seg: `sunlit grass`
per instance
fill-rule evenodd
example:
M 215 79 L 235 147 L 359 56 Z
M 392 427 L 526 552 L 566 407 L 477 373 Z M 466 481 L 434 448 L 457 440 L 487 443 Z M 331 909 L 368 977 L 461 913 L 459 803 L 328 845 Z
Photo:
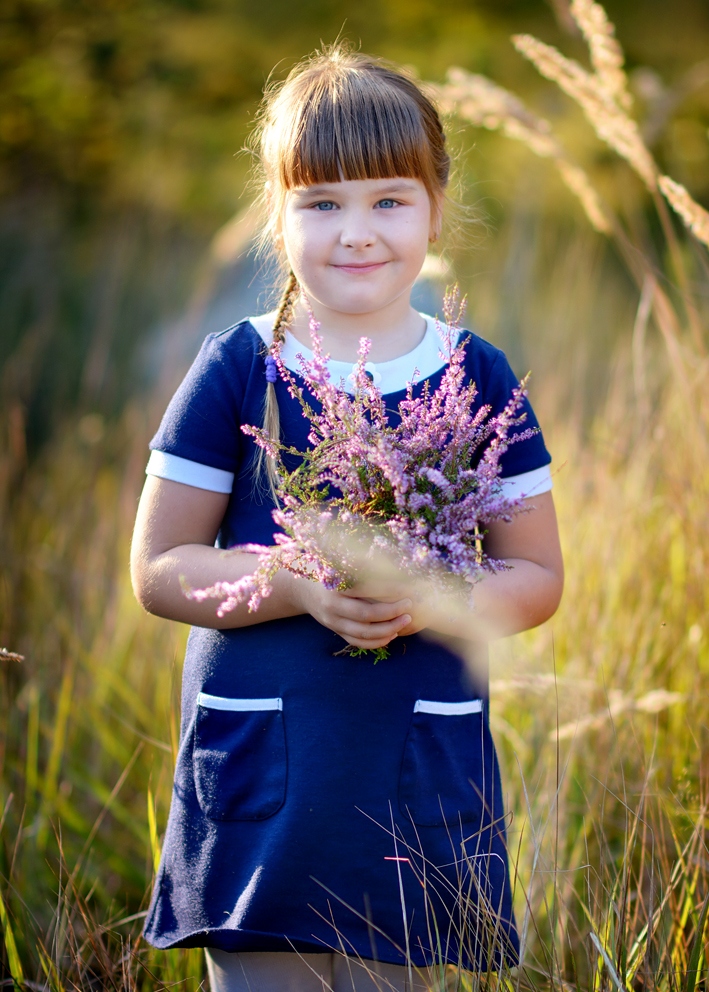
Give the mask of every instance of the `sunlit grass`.
M 100 437 L 72 424 L 30 469 L 5 467 L 16 479 L 5 497 L 2 553 L 6 583 L 0 640 L 25 655 L 24 663 L 4 662 L 2 689 L 6 718 L 3 724 L 3 842 L 0 853 L 7 911 L 3 925 L 8 966 L 16 978 L 20 960 L 25 979 L 83 985 L 88 975 L 105 976 L 105 987 L 124 987 L 118 973 L 133 974 L 140 987 L 157 987 L 142 969 L 149 968 L 164 982 L 177 980 L 189 954 L 146 956 L 135 949 L 142 911 L 169 800 L 173 759 L 179 734 L 179 673 L 185 631 L 145 615 L 132 597 L 127 570 L 127 546 L 143 471 L 146 428 L 144 420 L 128 410 L 121 424 Z M 196 976 L 201 972 L 193 953 L 189 970 Z
M 633 395 L 616 387 L 590 440 L 582 445 L 561 425 L 557 425 L 554 449 L 567 459 L 556 479 L 556 495 L 567 562 L 567 586 L 561 611 L 544 629 L 496 647 L 492 667 L 493 722 L 506 766 L 505 781 L 513 812 L 511 847 L 520 838 L 518 911 L 522 919 L 529 908 L 530 958 L 543 974 L 561 976 L 582 988 L 614 987 L 591 935 L 602 945 L 626 989 L 642 980 L 648 988 L 685 988 L 692 948 L 704 946 L 696 931 L 709 888 L 705 827 L 707 813 L 706 700 L 709 684 L 709 648 L 706 622 L 707 524 L 706 405 L 702 398 L 702 368 L 697 366 L 695 389 L 690 396 L 672 382 L 651 417 L 639 416 Z M 616 375 L 628 384 L 627 368 L 621 362 Z M 698 958 L 694 963 L 706 980 L 705 963 Z

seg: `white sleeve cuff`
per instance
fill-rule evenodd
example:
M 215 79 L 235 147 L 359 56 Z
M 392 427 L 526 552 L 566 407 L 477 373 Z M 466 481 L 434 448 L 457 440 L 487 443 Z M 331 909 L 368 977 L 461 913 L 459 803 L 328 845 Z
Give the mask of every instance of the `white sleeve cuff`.
M 179 457 L 175 455 L 157 450 L 152 450 L 146 469 L 146 474 L 188 485 L 197 488 L 230 495 L 233 487 L 234 473 L 230 472 Z
M 550 467 L 548 465 L 522 474 L 501 479 L 503 494 L 509 498 L 524 498 L 538 495 L 552 490 L 552 481 Z
M 234 473 L 212 467 L 168 453 L 154 450 L 151 453 L 145 473 L 205 490 L 228 494 L 232 493 Z M 511 498 L 522 498 L 539 495 L 552 489 L 552 480 L 549 466 L 542 467 L 519 475 L 501 479 L 504 495 Z

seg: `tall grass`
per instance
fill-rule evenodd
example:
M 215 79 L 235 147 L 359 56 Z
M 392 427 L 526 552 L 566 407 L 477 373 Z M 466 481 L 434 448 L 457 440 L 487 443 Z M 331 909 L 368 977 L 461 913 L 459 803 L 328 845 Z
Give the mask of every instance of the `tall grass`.
M 129 408 L 118 425 L 101 435 L 100 422 L 85 418 L 70 425 L 30 468 L 13 466 L 10 456 L 3 459 L 3 477 L 15 483 L 4 490 L 2 559 L 5 565 L 0 641 L 24 655 L 24 662 L 3 662 L 1 690 L 5 715 L 2 732 L 2 922 L 8 972 L 53 988 L 156 988 L 184 973 L 200 974 L 199 958 L 160 956 L 145 955 L 136 943 L 169 796 L 172 764 L 178 740 L 179 684 L 176 676 L 184 638 L 181 630 L 144 615 L 134 602 L 127 575 L 127 545 L 142 478 L 147 429 L 145 416 Z
M 485 276 L 471 285 L 471 312 L 480 329 L 499 339 L 506 321 L 530 323 L 536 380 L 533 390 L 557 468 L 555 492 L 567 562 L 567 588 L 561 611 L 545 628 L 494 646 L 492 662 L 493 723 L 504 768 L 517 913 L 525 946 L 524 966 L 512 975 L 443 976 L 449 988 L 694 990 L 709 987 L 706 942 L 709 860 L 705 837 L 709 799 L 706 704 L 709 692 L 708 554 L 709 508 L 709 419 L 705 338 L 707 259 L 671 217 L 655 188 L 644 194 L 659 212 L 656 225 L 617 211 L 596 190 L 590 170 L 580 167 L 628 278 L 618 277 L 597 235 L 573 230 L 563 251 L 542 231 L 514 221 L 484 255 Z M 168 808 L 179 721 L 179 673 L 185 630 L 143 614 L 133 600 L 127 577 L 127 549 L 148 443 L 162 397 L 150 408 L 133 403 L 112 427 L 91 414 L 66 422 L 38 459 L 26 461 L 21 421 L 6 404 L 0 422 L 0 644 L 25 659 L 1 658 L 0 911 L 4 980 L 19 987 L 53 989 L 197 989 L 204 975 L 200 951 L 155 953 L 138 936 Z M 627 116 L 622 66 L 594 5 L 575 3 L 572 8 L 607 39 L 596 39 L 592 77 L 610 74 L 598 96 Z M 458 108 L 487 127 L 495 122 L 474 109 L 472 90 Z M 554 152 L 544 156 L 558 163 L 567 153 L 544 124 Z M 499 308 L 511 285 L 516 296 L 513 311 Z M 642 157 L 644 184 L 659 171 Z M 589 341 L 596 332 L 606 343 L 601 351 Z M 524 263 L 510 272 L 510 257 Z
M 556 485 L 569 577 L 562 612 L 547 629 L 521 638 L 506 660 L 511 677 L 494 679 L 497 730 L 503 739 L 518 837 L 523 933 L 528 940 L 527 969 L 544 983 L 589 988 L 693 989 L 706 986 L 705 930 L 709 893 L 705 825 L 708 803 L 704 705 L 707 687 L 707 498 L 709 491 L 705 328 L 707 319 L 706 211 L 678 184 L 661 174 L 628 110 L 632 102 L 623 67 L 623 53 L 602 7 L 590 0 L 573 0 L 570 10 L 589 48 L 590 71 L 528 35 L 514 38 L 517 48 L 578 104 L 597 136 L 626 161 L 647 189 L 663 239 L 651 239 L 630 211 L 615 211 L 595 189 L 587 173 L 570 158 L 546 121 L 536 117 L 513 96 L 486 80 L 454 70 L 442 96 L 462 117 L 523 142 L 534 154 L 552 159 L 596 230 L 609 237 L 640 292 L 635 317 L 613 350 L 608 393 L 585 440 L 560 405 L 553 420 L 553 447 L 565 463 Z M 695 236 L 695 243 L 674 226 L 660 192 Z M 560 399 L 566 370 L 544 383 Z M 659 330 L 661 348 L 648 334 Z M 584 278 L 572 279 L 583 295 Z

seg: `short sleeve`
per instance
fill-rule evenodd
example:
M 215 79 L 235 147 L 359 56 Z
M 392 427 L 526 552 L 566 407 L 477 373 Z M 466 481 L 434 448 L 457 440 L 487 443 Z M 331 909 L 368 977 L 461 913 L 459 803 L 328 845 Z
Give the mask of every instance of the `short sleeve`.
M 147 471 L 151 474 L 217 492 L 231 492 L 234 476 L 238 469 L 240 452 L 240 411 L 243 398 L 235 356 L 223 334 L 207 336 L 192 366 L 170 401 L 159 428 L 149 445 L 152 452 Z
M 552 459 L 546 447 L 539 423 L 529 400 L 526 396 L 518 414 L 524 418 L 522 423 L 513 427 L 510 432 L 510 438 L 520 434 L 531 428 L 535 430 L 535 434 L 528 438 L 512 443 L 500 459 L 501 479 L 506 480 L 535 472 L 536 479 L 549 478 L 548 467 Z M 488 368 L 486 377 L 481 376 L 481 401 L 490 405 L 492 417 L 502 412 L 510 400 L 514 391 L 519 385 L 519 381 L 512 370 L 504 353 L 495 348 L 495 356 Z

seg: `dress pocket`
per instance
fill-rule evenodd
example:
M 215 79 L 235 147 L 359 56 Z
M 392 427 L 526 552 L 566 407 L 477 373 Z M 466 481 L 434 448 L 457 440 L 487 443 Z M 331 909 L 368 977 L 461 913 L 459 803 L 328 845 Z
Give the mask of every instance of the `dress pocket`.
M 197 700 L 194 746 L 194 773 L 197 796 L 201 809 L 212 820 L 263 820 L 275 814 L 285 802 L 287 770 L 285 737 L 281 699 L 238 699 L 199 693 Z
M 420 826 L 440 826 L 462 822 L 481 821 L 484 808 L 486 733 L 483 721 L 483 699 L 475 699 L 462 702 L 416 701 L 410 727 L 405 746 L 399 785 L 399 803 L 402 812 Z

